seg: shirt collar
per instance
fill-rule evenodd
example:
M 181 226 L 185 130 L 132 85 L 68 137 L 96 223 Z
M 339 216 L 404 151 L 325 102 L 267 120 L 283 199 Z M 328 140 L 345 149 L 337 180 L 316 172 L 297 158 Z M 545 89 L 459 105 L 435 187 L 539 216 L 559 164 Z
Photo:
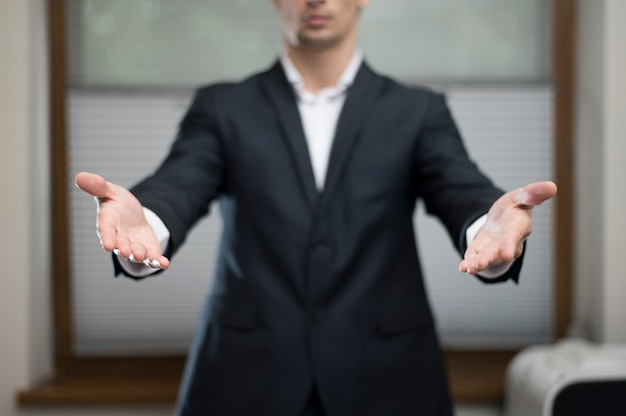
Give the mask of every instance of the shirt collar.
M 337 84 L 333 87 L 322 88 L 318 95 L 332 98 L 339 96 L 346 92 L 349 86 L 353 84 L 354 80 L 363 60 L 363 53 L 358 49 L 356 49 L 351 59 L 341 75 Z M 295 66 L 285 51 L 280 59 L 288 81 L 292 86 L 300 99 L 310 98 L 314 95 L 306 90 L 300 73 Z

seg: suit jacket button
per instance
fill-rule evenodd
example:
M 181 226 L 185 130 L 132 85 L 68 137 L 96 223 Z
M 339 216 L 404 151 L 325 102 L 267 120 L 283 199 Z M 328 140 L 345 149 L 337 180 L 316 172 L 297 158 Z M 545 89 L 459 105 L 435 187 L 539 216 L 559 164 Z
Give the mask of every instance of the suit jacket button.
M 313 248 L 313 252 L 318 255 L 325 255 L 328 253 L 329 249 L 329 245 L 323 241 L 319 241 L 314 244 Z
M 312 319 L 315 323 L 321 323 L 321 322 L 324 317 L 324 313 L 323 309 L 315 308 L 314 307 L 311 311 L 311 315 Z

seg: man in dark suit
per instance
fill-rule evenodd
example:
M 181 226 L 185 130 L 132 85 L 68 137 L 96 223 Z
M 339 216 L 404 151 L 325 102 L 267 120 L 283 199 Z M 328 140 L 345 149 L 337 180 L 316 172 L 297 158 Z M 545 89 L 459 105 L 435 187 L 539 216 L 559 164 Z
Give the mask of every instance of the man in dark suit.
M 503 195 L 469 159 L 442 96 L 424 89 L 409 89 L 374 73 L 363 61 L 357 46 L 357 17 L 368 0 L 273 0 L 283 22 L 285 53 L 273 67 L 240 83 L 215 85 L 198 90 L 169 154 L 156 172 L 129 191 L 90 173 L 77 174 L 77 186 L 99 199 L 98 229 L 103 249 L 117 253 L 116 270 L 136 278 L 166 267 L 194 223 L 205 214 L 211 201 L 219 197 L 225 222 L 214 286 L 190 354 L 177 411 L 182 415 L 435 415 L 452 414 L 441 354 L 417 258 L 412 219 L 416 199 L 422 198 L 429 212 L 441 219 L 463 257 L 458 269 L 492 282 L 518 278 L 524 241 L 531 231 L 531 209 L 556 193 L 553 182 L 535 183 Z

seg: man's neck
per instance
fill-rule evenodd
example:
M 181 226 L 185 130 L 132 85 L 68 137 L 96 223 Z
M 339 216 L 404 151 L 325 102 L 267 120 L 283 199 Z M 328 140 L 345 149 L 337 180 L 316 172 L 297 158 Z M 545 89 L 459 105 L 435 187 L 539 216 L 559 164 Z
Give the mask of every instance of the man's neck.
M 347 43 L 344 45 L 338 45 L 335 47 L 324 48 L 306 47 L 301 45 L 296 47 L 287 44 L 286 50 L 289 57 L 301 75 L 306 89 L 315 94 L 319 92 L 323 88 L 335 86 L 352 58 L 356 47 L 355 43 Z

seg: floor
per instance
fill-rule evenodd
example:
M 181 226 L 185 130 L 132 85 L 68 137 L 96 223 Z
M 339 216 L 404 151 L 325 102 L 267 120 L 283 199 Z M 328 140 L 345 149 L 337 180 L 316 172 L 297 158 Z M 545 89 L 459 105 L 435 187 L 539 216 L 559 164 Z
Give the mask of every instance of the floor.
M 502 408 L 498 406 L 490 405 L 458 405 L 456 408 L 456 416 L 503 416 Z

